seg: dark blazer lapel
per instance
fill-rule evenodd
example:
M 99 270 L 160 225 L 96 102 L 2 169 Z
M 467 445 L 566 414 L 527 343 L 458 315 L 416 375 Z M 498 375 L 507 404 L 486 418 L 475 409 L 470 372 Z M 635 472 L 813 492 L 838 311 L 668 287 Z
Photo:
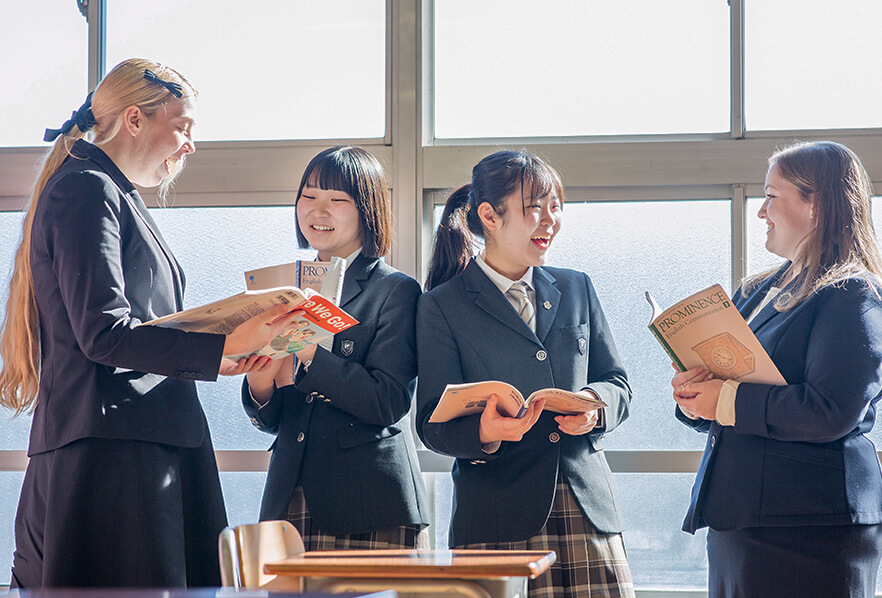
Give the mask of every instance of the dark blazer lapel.
M 463 281 L 467 292 L 474 297 L 475 304 L 501 323 L 529 339 L 536 341 L 536 336 L 533 332 L 520 317 L 501 291 L 484 273 L 473 258 L 462 274 Z
M 74 152 L 78 157 L 90 159 L 112 178 L 118 187 L 123 191 L 123 195 L 133 212 L 140 218 L 156 241 L 168 262 L 173 274 L 175 298 L 178 310 L 183 309 L 183 294 L 184 286 L 183 271 L 170 250 L 137 190 L 116 165 L 101 149 L 83 140 L 78 140 L 74 147 Z
M 345 273 L 343 286 L 339 303 L 340 307 L 344 307 L 357 296 L 361 293 L 375 267 L 379 264 L 379 258 L 369 258 L 360 253 L 352 263 L 347 265 Z
M 536 305 L 536 336 L 544 343 L 555 319 L 559 307 L 561 294 L 555 285 L 556 280 L 550 273 L 540 268 L 533 268 L 533 281 L 535 289 Z

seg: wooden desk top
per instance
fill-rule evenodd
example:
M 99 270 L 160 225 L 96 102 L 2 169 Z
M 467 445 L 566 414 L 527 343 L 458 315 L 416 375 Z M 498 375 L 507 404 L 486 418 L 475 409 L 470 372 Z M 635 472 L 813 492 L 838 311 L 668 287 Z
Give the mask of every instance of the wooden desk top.
M 269 574 L 303 577 L 370 578 L 429 578 L 486 579 L 516 577 L 534 578 L 548 569 L 556 560 L 555 552 L 535 551 L 452 550 L 348 550 L 344 551 L 310 551 L 283 561 L 265 564 L 264 571 Z

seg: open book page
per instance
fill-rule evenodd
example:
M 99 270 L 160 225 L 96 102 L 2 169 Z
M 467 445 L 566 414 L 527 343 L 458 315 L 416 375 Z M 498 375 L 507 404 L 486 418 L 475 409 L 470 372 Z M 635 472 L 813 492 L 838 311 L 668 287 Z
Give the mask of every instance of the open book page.
M 298 319 L 294 328 L 251 354 L 264 355 L 276 359 L 300 350 L 329 336 L 357 324 L 357 320 L 319 294 L 309 289 L 303 291 L 294 287 L 281 287 L 258 291 L 248 291 L 214 302 L 140 324 L 170 327 L 188 331 L 227 334 L 249 318 L 261 314 L 278 305 L 287 305 L 291 310 L 303 309 L 306 313 Z M 244 354 L 227 357 L 234 360 L 249 356 Z
M 652 307 L 653 313 L 649 328 L 680 371 L 696 367 L 703 367 L 711 371 L 719 379 L 731 379 L 741 381 L 785 385 L 786 381 L 721 286 L 717 284 L 690 296 L 666 310 L 661 309 L 647 290 L 646 297 Z
M 508 417 L 522 417 L 531 402 L 540 399 L 546 399 L 545 409 L 556 413 L 570 414 L 588 411 L 607 406 L 604 402 L 594 398 L 560 389 L 550 388 L 534 391 L 526 401 L 520 391 L 510 384 L 500 381 L 482 381 L 482 382 L 447 385 L 439 402 L 428 421 L 434 423 L 445 422 L 455 418 L 482 412 L 491 394 L 498 395 L 497 411 Z

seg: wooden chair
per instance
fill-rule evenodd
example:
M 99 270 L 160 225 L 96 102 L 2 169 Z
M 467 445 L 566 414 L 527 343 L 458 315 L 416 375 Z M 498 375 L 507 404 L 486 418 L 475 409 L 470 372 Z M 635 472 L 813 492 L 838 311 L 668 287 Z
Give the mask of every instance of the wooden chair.
M 234 528 L 225 528 L 219 535 L 219 556 L 222 585 L 235 588 L 300 589 L 300 581 L 296 578 L 278 578 L 274 575 L 268 575 L 263 572 L 263 564 L 268 561 L 278 561 L 304 552 L 305 548 L 301 536 L 295 527 L 289 521 L 265 521 L 254 524 L 241 525 Z

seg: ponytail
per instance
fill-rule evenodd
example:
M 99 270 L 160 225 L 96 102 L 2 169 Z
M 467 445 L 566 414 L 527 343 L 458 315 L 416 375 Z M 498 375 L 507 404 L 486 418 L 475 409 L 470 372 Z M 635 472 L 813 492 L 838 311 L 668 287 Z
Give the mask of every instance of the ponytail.
M 3 366 L 0 376 L 0 405 L 13 410 L 17 416 L 26 411 L 32 411 L 37 399 L 41 357 L 38 313 L 31 270 L 30 255 L 32 228 L 38 200 L 48 181 L 69 155 L 75 141 L 86 136 L 77 125 L 67 132 L 59 136 L 44 158 L 23 219 L 21 241 L 14 257 L 14 265 L 3 323 L 0 329 L 0 356 Z
M 481 232 L 476 232 L 470 225 L 469 220 L 477 220 L 477 213 L 471 209 L 470 199 L 471 185 L 467 184 L 454 191 L 447 200 L 435 237 L 434 247 L 424 289 L 428 291 L 454 277 L 464 270 L 473 254 L 475 236 L 481 236 Z M 477 221 L 477 231 L 481 231 L 481 224 Z

